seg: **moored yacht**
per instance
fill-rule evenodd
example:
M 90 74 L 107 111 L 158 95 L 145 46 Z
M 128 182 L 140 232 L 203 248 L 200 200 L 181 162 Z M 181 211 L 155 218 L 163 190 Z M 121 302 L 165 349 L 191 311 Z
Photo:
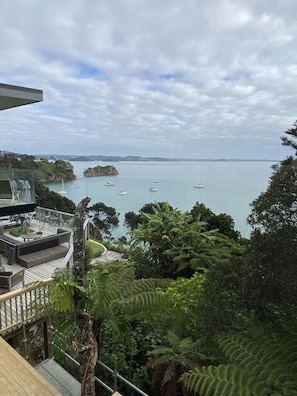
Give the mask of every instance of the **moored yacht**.
M 106 186 L 113 186 L 116 185 L 112 182 L 108 180 L 103 184 Z

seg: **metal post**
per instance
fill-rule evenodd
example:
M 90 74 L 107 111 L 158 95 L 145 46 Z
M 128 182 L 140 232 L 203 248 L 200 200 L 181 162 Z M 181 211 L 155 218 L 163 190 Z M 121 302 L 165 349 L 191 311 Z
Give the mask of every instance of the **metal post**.
M 51 349 L 49 337 L 49 330 L 48 332 L 49 327 L 48 320 L 45 320 L 42 325 L 43 326 L 43 330 L 44 348 L 44 353 L 45 359 L 49 359 L 47 358 L 52 357 L 51 354 Z
M 117 370 L 117 366 L 116 362 L 115 362 L 113 374 L 114 380 L 114 391 L 118 390 L 117 389 L 117 378 L 118 374 Z
M 26 329 L 26 325 L 24 313 L 23 296 L 21 292 L 20 297 L 21 316 L 22 324 L 22 333 L 23 337 L 22 342 L 23 343 L 25 359 L 28 360 L 27 344 Z

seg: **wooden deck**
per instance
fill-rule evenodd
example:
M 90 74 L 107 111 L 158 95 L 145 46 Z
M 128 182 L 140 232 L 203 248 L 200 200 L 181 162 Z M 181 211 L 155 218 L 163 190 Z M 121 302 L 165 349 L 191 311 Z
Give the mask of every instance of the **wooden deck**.
M 24 359 L 5 341 L 0 336 L 0 370 L 1 374 L 0 379 L 0 394 L 3 395 L 26 396 L 61 396 L 62 394 L 39 374 L 28 362 Z
M 56 269 L 63 268 L 72 263 L 73 248 L 72 237 L 67 255 L 65 257 L 35 266 L 30 268 L 25 268 L 24 277 L 25 288 L 23 290 L 21 282 L 15 285 L 9 293 L 7 289 L 0 289 L 0 335 L 4 336 L 11 331 L 19 328 L 24 320 L 28 323 L 33 320 L 35 312 L 33 308 L 38 302 L 42 304 L 46 303 L 48 296 L 48 292 L 46 287 L 39 290 L 26 291 L 26 285 L 30 285 L 41 281 L 51 279 Z M 24 268 L 24 267 L 14 262 L 11 266 L 7 262 L 7 258 L 3 255 L 1 255 L 1 262 L 6 271 L 11 271 L 15 273 Z M 46 234 L 56 233 L 56 229 L 47 226 Z M 68 247 L 68 243 L 64 245 Z M 39 226 L 38 223 L 34 226 Z
M 54 271 L 58 268 L 64 268 L 66 267 L 70 257 L 68 256 L 72 256 L 73 249 L 71 246 L 69 252 L 65 257 L 29 268 L 25 268 L 25 286 L 33 282 L 44 280 L 49 278 L 53 275 Z M 24 268 L 20 265 L 16 263 L 9 265 L 7 264 L 7 260 L 2 254 L 1 261 L 7 271 L 17 272 Z M 16 290 L 22 286 L 20 282 L 11 289 Z M 0 294 L 6 293 L 7 289 L 0 289 Z
M 36 302 L 42 303 L 47 301 L 47 288 L 34 290 L 27 292 L 22 288 L 22 284 L 20 283 L 13 287 L 11 293 L 4 289 L 0 289 L 0 369 L 1 374 L 0 379 L 0 395 L 31 396 L 42 396 L 75 395 L 79 394 L 80 384 L 75 382 L 76 386 L 69 389 L 68 393 L 65 393 L 65 386 L 71 381 L 75 381 L 62 367 L 56 364 L 55 375 L 55 382 L 52 375 L 50 379 L 49 374 L 45 375 L 45 369 L 39 368 L 40 373 L 34 368 L 15 350 L 1 337 L 21 326 L 23 320 L 28 323 L 37 316 L 34 307 Z M 49 279 L 57 268 L 65 268 L 71 259 L 73 252 L 72 240 L 66 257 L 25 269 L 25 286 L 39 281 Z M 8 265 L 7 260 L 4 255 L 1 255 L 1 261 L 7 271 L 17 272 L 24 268 L 16 263 Z M 47 228 L 47 234 L 56 232 Z
M 29 323 L 34 319 L 38 305 L 47 303 L 48 299 L 48 284 L 41 287 L 33 284 L 36 282 L 44 281 L 50 279 L 57 268 L 65 268 L 72 257 L 73 247 L 71 246 L 67 255 L 63 258 L 29 268 L 25 268 L 25 285 L 24 289 L 21 282 L 13 287 L 12 291 L 8 292 L 7 289 L 0 289 L 0 335 L 4 336 L 15 329 L 20 328 L 23 322 Z M 17 264 L 9 265 L 5 265 L 5 257 L 2 261 L 7 269 L 16 272 L 24 267 Z M 26 287 L 26 285 L 33 285 L 33 287 Z
M 73 242 L 71 236 L 70 242 L 70 246 L 68 254 L 63 258 L 55 260 L 29 268 L 25 268 L 25 283 L 26 285 L 34 282 L 50 278 L 54 272 L 58 268 L 65 268 L 67 264 L 71 259 L 73 252 Z M 36 231 L 42 231 L 44 236 L 56 234 L 57 227 L 37 221 L 38 220 L 31 220 L 30 228 Z M 20 265 L 16 263 L 8 265 L 6 257 L 1 253 L 1 262 L 4 266 L 6 271 L 16 272 L 24 268 Z M 14 290 L 21 288 L 21 284 L 17 284 L 11 289 Z M 0 288 L 0 294 L 6 293 L 8 291 Z M 21 237 L 13 237 L 16 239 L 21 241 L 24 239 Z M 9 231 L 5 231 L 5 235 L 10 236 Z M 68 249 L 68 242 L 62 245 L 66 245 Z

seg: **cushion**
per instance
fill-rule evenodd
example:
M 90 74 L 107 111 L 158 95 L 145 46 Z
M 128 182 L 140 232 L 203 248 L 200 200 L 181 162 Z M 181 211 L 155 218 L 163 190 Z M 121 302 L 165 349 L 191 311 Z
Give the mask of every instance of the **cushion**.
M 2 271 L 4 272 L 0 272 L 0 276 L 10 276 L 14 273 L 13 272 L 9 271 Z

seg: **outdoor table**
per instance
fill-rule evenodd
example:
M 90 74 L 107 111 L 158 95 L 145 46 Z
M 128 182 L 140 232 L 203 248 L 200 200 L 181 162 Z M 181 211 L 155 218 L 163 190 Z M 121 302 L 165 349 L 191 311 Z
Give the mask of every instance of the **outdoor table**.
M 24 242 L 27 241 L 34 240 L 38 239 L 42 237 L 42 233 L 28 233 L 30 234 L 23 235 L 23 238 Z

